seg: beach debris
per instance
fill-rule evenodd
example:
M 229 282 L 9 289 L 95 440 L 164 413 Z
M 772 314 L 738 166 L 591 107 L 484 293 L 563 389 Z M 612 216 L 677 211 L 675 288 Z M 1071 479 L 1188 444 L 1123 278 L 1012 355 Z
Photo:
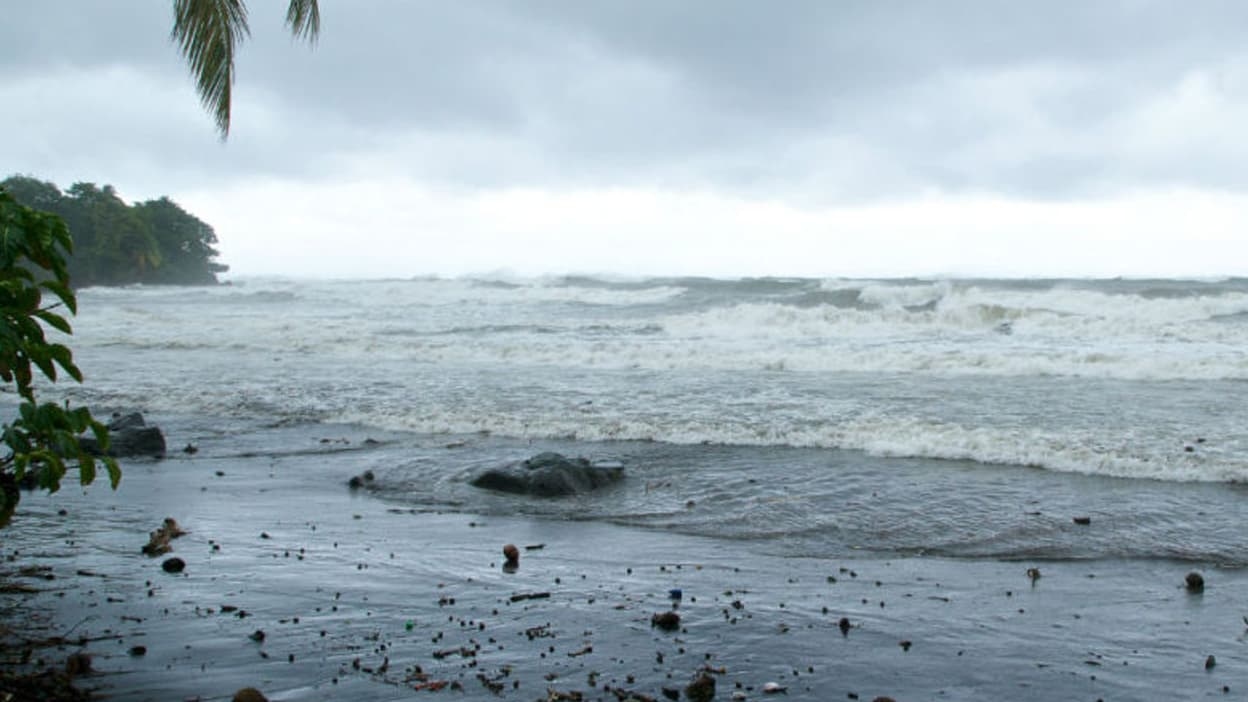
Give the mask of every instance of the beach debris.
M 87 674 L 92 671 L 92 660 L 91 655 L 80 651 L 72 654 L 66 659 L 66 674 L 71 677 L 74 677 Z
M 903 650 L 904 652 L 908 652 L 912 646 L 912 642 L 909 640 L 899 640 L 899 645 Z
M 669 599 L 680 601 L 683 597 L 683 593 L 682 589 L 678 588 L 674 588 L 669 590 Z
M 524 546 L 525 550 L 531 551 L 540 550 L 545 548 L 545 543 L 539 543 L 537 544 L 533 544 Z
M 1204 666 L 1205 670 L 1210 670 L 1216 666 L 1216 659 L 1214 655 L 1211 654 L 1207 656 Z
M 1073 518 L 1073 522 L 1078 525 L 1089 525 L 1091 522 L 1091 518 L 1087 516 L 1077 516 Z
M 232 699 L 232 702 L 268 702 L 267 698 L 256 688 L 248 687 L 237 690 Z
M 149 542 L 141 550 L 144 554 L 153 557 L 170 552 L 172 548 L 170 541 L 188 533 L 181 528 L 174 518 L 168 516 L 159 528 L 149 533 Z
M 189 455 L 193 455 L 197 453 L 199 449 L 192 443 L 188 442 L 182 450 L 185 454 Z
M 362 473 L 349 479 L 348 484 L 349 488 L 355 490 L 375 482 L 375 473 L 371 470 L 366 470 Z
M 842 617 L 838 622 L 838 626 L 843 636 L 847 636 L 849 631 L 852 627 L 850 620 L 846 617 Z
M 702 673 L 685 688 L 685 696 L 692 702 L 708 702 L 714 698 L 715 692 L 715 681 L 713 677 L 706 673 Z
M 530 627 L 525 630 L 525 634 L 530 641 L 539 638 L 554 637 L 554 633 L 551 629 L 551 623 L 546 623 L 544 624 Z
M 886 696 L 878 696 L 871 701 L 874 702 L 895 702 L 894 698 Z
M 680 627 L 680 615 L 674 611 L 666 611 L 668 612 L 659 613 L 652 615 L 651 622 L 651 627 L 657 627 L 665 631 L 674 631 Z
M 1033 584 L 1041 577 L 1041 571 L 1037 568 L 1033 567 L 1026 570 L 1026 574 Z
M 778 694 L 783 693 L 787 694 L 788 687 L 776 682 L 765 682 L 761 690 L 766 694 Z
M 172 557 L 162 562 L 161 569 L 168 573 L 180 573 L 184 570 L 186 565 L 183 559 L 176 557 Z
M 140 645 L 136 645 L 131 647 L 128 651 L 129 655 L 135 657 L 140 657 L 146 655 L 147 651 L 146 646 Z
M 1185 586 L 1188 591 L 1192 593 L 1202 593 L 1205 585 L 1203 576 L 1199 573 L 1194 571 L 1188 573 L 1185 578 Z
M 260 643 L 264 641 L 266 637 L 266 633 L 261 629 L 258 629 L 248 636 L 254 642 Z
M 661 690 L 662 695 L 667 699 L 675 701 L 675 700 L 679 700 L 680 694 L 680 690 L 677 688 L 663 687 Z
M 506 560 L 504 565 L 514 568 L 518 567 L 519 559 L 519 551 L 515 545 L 508 543 L 503 548 L 503 553 Z
M 546 599 L 550 598 L 551 594 L 550 592 L 535 592 L 531 593 L 517 593 L 510 596 L 510 602 L 516 602 L 537 599 Z
M 186 534 L 188 532 L 181 528 L 174 518 L 170 517 L 166 517 L 163 522 L 162 529 L 170 535 L 170 538 L 177 538 Z

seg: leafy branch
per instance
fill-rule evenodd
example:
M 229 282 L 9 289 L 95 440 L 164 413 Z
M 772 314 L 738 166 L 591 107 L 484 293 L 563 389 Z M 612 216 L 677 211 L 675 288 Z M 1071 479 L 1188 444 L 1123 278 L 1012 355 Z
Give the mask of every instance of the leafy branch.
M 34 385 L 37 373 L 55 383 L 62 372 L 80 383 L 84 379 L 67 346 L 47 340 L 44 325 L 63 334 L 73 334 L 69 320 L 52 310 L 64 306 L 72 315 L 77 311 L 76 297 L 69 284 L 66 257 L 72 253 L 73 242 L 65 223 L 59 217 L 21 205 L 4 189 L 0 187 L 0 380 L 13 386 L 21 399 L 17 418 L 3 426 L 0 443 L 8 453 L 0 457 L 0 528 L 9 524 L 20 498 L 19 485 L 32 484 L 55 493 L 71 464 L 77 466 L 81 485 L 93 483 L 99 466 L 105 469 L 115 489 L 121 477 L 120 470 L 114 458 L 93 456 L 80 446 L 78 436 L 90 430 L 103 450 L 108 447 L 108 429 L 85 409 L 37 401 Z M 50 294 L 57 302 L 44 306 L 44 294 Z

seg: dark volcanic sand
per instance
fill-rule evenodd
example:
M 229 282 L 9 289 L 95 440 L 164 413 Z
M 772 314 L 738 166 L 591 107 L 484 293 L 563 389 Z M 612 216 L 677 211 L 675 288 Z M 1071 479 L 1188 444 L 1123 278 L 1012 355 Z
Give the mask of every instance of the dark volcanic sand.
M 345 482 L 376 461 L 363 459 L 372 449 L 335 452 L 308 429 L 281 448 L 230 456 L 220 446 L 157 463 L 128 464 L 121 489 L 67 487 L 60 495 L 27 495 L 14 527 L 0 534 L 0 582 L 38 588 L 38 593 L 0 593 L 0 611 L 14 638 L 62 636 L 86 645 L 36 646 L 33 658 L 60 665 L 75 650 L 92 654 L 94 672 L 80 683 L 113 700 L 229 699 L 236 689 L 253 685 L 273 700 L 459 698 L 546 699 L 553 691 L 580 691 L 588 699 L 626 699 L 625 690 L 653 698 L 684 687 L 706 667 L 717 681 L 716 699 L 761 698 L 767 681 L 786 686 L 789 699 L 1014 700 L 1234 699 L 1248 688 L 1244 571 L 1158 560 L 1029 562 L 867 556 L 847 559 L 782 558 L 765 542 L 697 538 L 601 523 L 419 511 L 347 489 Z M 173 542 L 173 554 L 187 561 L 183 574 L 169 574 L 139 549 L 167 515 L 191 532 Z M 651 627 L 651 616 L 671 609 L 671 589 L 681 589 L 679 631 Z M 504 573 L 502 547 L 509 542 L 522 547 L 519 569 Z M 1202 570 L 1207 586 L 1200 596 L 1184 591 L 1184 577 L 1189 570 Z M 414 691 L 421 683 L 447 681 L 440 691 Z M 1034 565 L 1043 575 L 1033 584 L 1025 571 Z M 512 601 L 512 597 L 536 592 L 550 596 Z M 18 649 L 4 650 L 8 665 Z

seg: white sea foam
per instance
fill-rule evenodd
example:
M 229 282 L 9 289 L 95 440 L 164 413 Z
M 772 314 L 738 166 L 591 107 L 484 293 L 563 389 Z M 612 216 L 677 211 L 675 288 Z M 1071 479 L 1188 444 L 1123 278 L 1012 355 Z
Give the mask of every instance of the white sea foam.
M 1229 283 L 1215 289 L 1174 285 L 1154 295 L 1117 285 L 1008 285 L 988 282 L 724 281 L 493 281 L 423 279 L 407 281 L 252 281 L 221 288 L 84 290 L 72 345 L 89 382 L 82 392 L 102 404 L 210 414 L 275 414 L 274 421 L 346 421 L 426 432 L 488 432 L 523 437 L 572 437 L 589 440 L 646 439 L 673 442 L 809 446 L 860 450 L 876 456 L 908 456 L 1038 466 L 1046 469 L 1164 480 L 1248 480 L 1248 419 L 1234 398 L 1248 378 L 1248 325 L 1224 320 L 1248 313 L 1248 294 Z M 859 290 L 857 304 L 844 294 L 811 305 L 807 292 Z M 1183 442 L 1201 432 L 1215 438 L 1195 451 L 1183 452 Z M 1019 408 L 1037 407 L 1021 420 Z
M 877 457 L 936 459 L 1037 468 L 1098 476 L 1183 482 L 1248 482 L 1248 464 L 1239 445 L 1216 447 L 1202 444 L 1189 452 L 1183 444 L 1144 441 L 1132 436 L 1112 441 L 1084 430 L 1061 434 L 1021 428 L 971 427 L 914 418 L 873 417 L 837 423 L 792 425 L 780 423 L 737 423 L 708 416 L 658 417 L 628 416 L 600 417 L 589 407 L 556 415 L 526 414 L 489 415 L 474 411 L 430 411 L 384 415 L 345 413 L 337 419 L 425 433 L 469 434 L 480 432 L 534 439 L 572 439 L 584 441 L 646 440 L 691 445 L 705 444 L 826 448 L 858 450 Z

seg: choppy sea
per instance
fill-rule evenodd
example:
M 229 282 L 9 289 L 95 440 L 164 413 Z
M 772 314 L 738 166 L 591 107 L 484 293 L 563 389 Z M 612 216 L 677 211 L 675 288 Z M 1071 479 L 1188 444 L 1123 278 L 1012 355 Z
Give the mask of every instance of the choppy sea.
M 868 280 L 549 277 L 538 279 L 486 278 L 355 281 L 245 279 L 210 288 L 82 289 L 72 345 L 87 382 L 47 388 L 46 393 L 105 410 L 142 410 L 180 442 L 212 442 L 263 453 L 266 432 L 292 426 L 334 437 L 343 425 L 374 436 L 390 448 L 375 453 L 379 499 L 414 508 L 596 521 L 719 538 L 794 557 L 862 553 L 1005 559 L 1169 559 L 1243 568 L 1248 555 L 1248 280 Z M 480 492 L 466 483 L 477 471 L 545 450 L 623 462 L 629 478 L 616 488 L 572 500 L 523 499 Z M 1091 518 L 1096 530 L 1073 523 L 1075 516 Z

